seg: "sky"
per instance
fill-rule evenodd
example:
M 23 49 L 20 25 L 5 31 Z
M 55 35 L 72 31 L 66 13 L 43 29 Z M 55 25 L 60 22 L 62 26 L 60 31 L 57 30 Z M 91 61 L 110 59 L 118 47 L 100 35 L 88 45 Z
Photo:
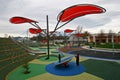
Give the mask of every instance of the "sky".
M 24 37 L 27 33 L 27 31 L 29 28 L 33 28 L 35 27 L 27 23 L 23 24 L 13 24 L 9 22 L 9 20 L 11 17 L 18 16 L 29 18 L 35 20 L 39 22 L 38 24 L 42 29 L 46 29 L 46 15 L 48 15 L 49 19 L 49 25 L 50 31 L 54 30 L 54 28 L 57 22 L 57 17 L 60 12 L 66 8 L 74 5 L 81 4 L 92 4 L 100 6 L 106 9 L 106 12 L 101 14 L 92 14 L 80 17 L 75 19 L 58 30 L 59 31 L 63 31 L 66 29 L 71 29 L 75 30 L 78 26 L 82 27 L 82 31 L 87 31 L 93 34 L 94 33 L 98 33 L 102 30 L 106 33 L 108 33 L 111 29 L 114 33 L 118 33 L 120 30 L 120 8 L 119 3 L 120 5 L 120 0 L 0 0 L 0 37 L 4 37 L 5 35 L 16 36 L 20 36 L 24 35 Z M 62 24 L 61 22 L 60 24 Z

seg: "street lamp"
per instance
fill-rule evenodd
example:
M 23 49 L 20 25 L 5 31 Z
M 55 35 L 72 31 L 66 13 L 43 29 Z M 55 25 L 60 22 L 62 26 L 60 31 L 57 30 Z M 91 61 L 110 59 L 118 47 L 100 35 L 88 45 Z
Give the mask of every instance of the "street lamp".
M 94 43 L 95 47 L 95 54 L 96 52 L 96 35 L 94 33 L 93 38 L 94 42 L 95 44 Z
M 114 56 L 114 33 L 112 33 L 112 44 L 113 54 Z

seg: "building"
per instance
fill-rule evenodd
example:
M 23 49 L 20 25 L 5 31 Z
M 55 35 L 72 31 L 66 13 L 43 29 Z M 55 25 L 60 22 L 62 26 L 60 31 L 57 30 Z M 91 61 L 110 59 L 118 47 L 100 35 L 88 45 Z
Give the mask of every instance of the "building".
M 82 45 L 82 43 L 87 41 L 89 39 L 84 38 L 83 35 L 84 34 L 72 34 L 67 41 L 71 46 L 78 46 Z
M 120 35 L 118 34 L 113 33 L 115 34 L 105 33 L 103 34 L 105 35 L 102 35 L 98 33 L 99 34 L 92 34 L 90 37 L 90 38 L 89 42 L 93 42 L 102 43 L 112 43 L 112 42 L 116 43 L 120 43 Z
M 96 33 L 98 34 L 92 34 L 86 37 L 84 35 L 79 37 L 74 34 L 71 35 L 67 41 L 69 43 L 70 43 L 71 46 L 76 46 L 81 45 L 85 42 L 89 42 L 94 43 L 92 42 L 101 43 L 114 43 L 112 42 L 119 44 L 120 44 L 120 35 L 118 34 L 117 34 L 103 33 L 105 34 Z

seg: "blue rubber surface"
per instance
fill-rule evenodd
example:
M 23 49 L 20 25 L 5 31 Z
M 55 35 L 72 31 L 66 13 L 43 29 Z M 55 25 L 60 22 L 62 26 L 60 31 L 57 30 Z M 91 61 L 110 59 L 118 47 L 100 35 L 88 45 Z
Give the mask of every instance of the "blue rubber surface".
M 78 67 L 75 62 L 69 62 L 68 64 L 70 65 L 67 67 L 62 66 L 62 65 L 57 66 L 56 67 L 54 63 L 52 63 L 46 66 L 46 71 L 52 74 L 62 76 L 72 76 L 80 74 L 86 71 L 86 69 L 81 63 Z

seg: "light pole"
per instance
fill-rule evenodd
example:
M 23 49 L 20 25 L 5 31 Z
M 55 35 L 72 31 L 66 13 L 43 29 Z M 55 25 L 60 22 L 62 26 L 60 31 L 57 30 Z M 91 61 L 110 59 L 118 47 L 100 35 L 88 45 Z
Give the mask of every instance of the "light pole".
M 93 38 L 95 45 L 95 54 L 96 52 L 96 35 L 94 33 Z
M 112 44 L 113 54 L 114 56 L 114 33 L 112 33 Z

